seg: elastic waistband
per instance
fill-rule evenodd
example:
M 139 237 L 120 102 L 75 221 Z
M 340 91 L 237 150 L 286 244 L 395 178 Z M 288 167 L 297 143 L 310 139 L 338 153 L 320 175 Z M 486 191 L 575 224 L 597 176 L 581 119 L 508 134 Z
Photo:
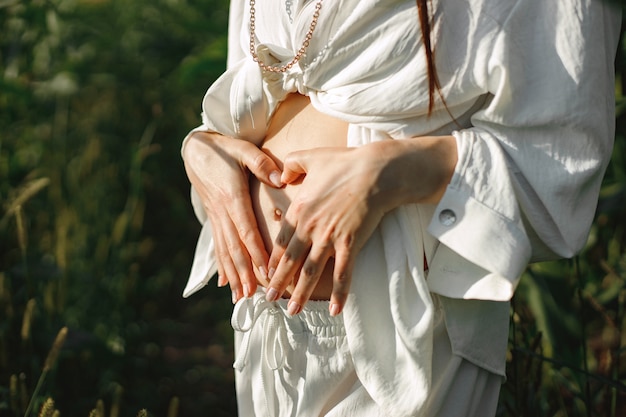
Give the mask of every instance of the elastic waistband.
M 332 317 L 329 311 L 329 301 L 309 301 L 299 314 L 292 316 L 288 314 L 287 309 L 288 300 L 282 299 L 272 302 L 266 301 L 266 293 L 263 287 L 255 293 L 252 298 L 241 299 L 236 303 L 231 320 L 233 329 L 243 333 L 242 347 L 234 364 L 235 369 L 241 370 L 246 365 L 251 333 L 254 327 L 262 325 L 263 338 L 262 345 L 266 363 L 269 368 L 275 370 L 283 367 L 284 357 L 288 344 L 289 335 L 307 334 L 314 337 L 323 345 L 329 343 L 334 344 L 338 343 L 343 344 L 345 332 L 342 314 Z M 334 339 L 331 341 L 322 341 L 326 339 Z M 261 323 L 257 322 L 261 319 Z
M 343 315 L 331 316 L 329 310 L 329 301 L 325 300 L 315 301 L 308 301 L 307 303 L 299 314 L 292 316 L 287 312 L 288 299 L 280 299 L 274 302 L 269 302 L 265 300 L 266 294 L 265 288 L 260 287 L 254 295 L 248 299 L 241 299 L 237 304 L 235 310 L 239 310 L 239 324 L 241 324 L 241 318 L 242 308 L 249 319 L 256 316 L 258 317 L 264 310 L 268 310 L 268 314 L 281 314 L 289 331 L 294 334 L 307 333 L 320 337 L 328 337 L 345 336 L 345 331 Z M 233 322 L 233 327 L 245 328 L 249 326 L 237 326 Z M 235 319 L 235 311 L 232 318 Z M 245 305 L 239 306 L 240 303 Z
M 286 323 L 289 328 L 294 334 L 308 332 L 319 337 L 326 337 L 345 336 L 345 329 L 342 315 L 332 316 L 329 311 L 329 301 L 308 301 L 305 305 L 303 309 L 299 314 L 292 316 L 288 314 L 287 309 L 288 299 L 280 299 L 276 301 L 277 305 L 281 310 L 285 316 Z M 262 296 L 265 297 L 264 291 Z

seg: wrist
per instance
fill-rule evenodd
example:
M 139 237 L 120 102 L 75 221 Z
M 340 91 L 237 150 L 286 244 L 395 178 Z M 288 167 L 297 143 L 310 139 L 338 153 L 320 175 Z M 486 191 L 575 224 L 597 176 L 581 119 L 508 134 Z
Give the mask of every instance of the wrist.
M 193 154 L 198 151 L 198 146 L 207 143 L 216 137 L 223 136 L 218 133 L 210 131 L 200 130 L 197 129 L 192 131 L 186 136 L 181 145 L 181 154 L 184 161 L 189 156 Z

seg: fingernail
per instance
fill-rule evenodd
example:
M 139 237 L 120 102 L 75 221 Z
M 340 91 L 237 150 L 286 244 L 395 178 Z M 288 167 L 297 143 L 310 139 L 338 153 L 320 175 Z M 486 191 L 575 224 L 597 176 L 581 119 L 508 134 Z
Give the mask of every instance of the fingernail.
M 280 172 L 276 171 L 274 171 L 270 174 L 269 178 L 272 183 L 277 187 L 282 187 L 281 175 Z
M 269 288 L 266 295 L 266 300 L 269 302 L 273 302 L 277 300 L 278 298 L 278 292 L 273 288 Z
M 294 301 L 290 301 L 288 304 L 288 314 L 292 316 L 297 314 L 300 312 L 301 308 L 301 306 L 295 302 Z
M 267 280 L 268 278 L 267 271 L 265 267 L 259 267 L 258 269 L 263 279 Z
M 237 298 L 238 300 L 237 293 L 236 291 L 232 291 L 232 303 L 235 304 L 237 303 Z
M 220 275 L 217 280 L 217 285 L 218 287 L 222 287 L 225 286 L 225 282 L 224 277 Z
M 340 307 L 338 304 L 334 303 L 332 304 L 330 304 L 329 309 L 331 316 L 335 316 L 339 314 L 340 312 Z
M 271 279 L 273 276 L 275 272 L 275 268 L 270 268 L 268 274 L 268 279 Z
M 244 296 L 247 298 L 250 296 L 250 288 L 248 284 L 244 284 L 243 287 Z

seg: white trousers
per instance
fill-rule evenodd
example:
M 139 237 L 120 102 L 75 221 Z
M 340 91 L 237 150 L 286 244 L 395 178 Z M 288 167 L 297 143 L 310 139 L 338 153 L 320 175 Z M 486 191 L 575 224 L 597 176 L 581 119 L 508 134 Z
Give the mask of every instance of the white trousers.
M 238 301 L 233 313 L 232 323 L 235 330 L 236 370 L 236 387 L 239 416 L 244 417 L 314 417 L 321 416 L 354 417 L 387 416 L 361 384 L 354 368 L 346 339 L 342 316 L 331 317 L 328 311 L 328 301 L 309 301 L 299 316 L 289 316 L 287 312 L 287 299 L 268 304 L 263 291 L 259 291 L 252 299 Z M 495 415 L 502 378 L 452 353 L 442 311 L 438 307 L 434 325 L 432 376 L 432 392 L 420 417 L 489 417 Z

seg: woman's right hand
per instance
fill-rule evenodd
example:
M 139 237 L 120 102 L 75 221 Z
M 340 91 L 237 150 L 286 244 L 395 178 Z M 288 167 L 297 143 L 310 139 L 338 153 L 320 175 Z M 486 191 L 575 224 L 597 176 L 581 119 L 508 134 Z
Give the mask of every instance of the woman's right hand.
M 224 286 L 228 282 L 231 288 L 233 304 L 243 296 L 251 296 L 256 290 L 257 281 L 255 273 L 259 274 L 261 279 L 267 280 L 266 266 L 269 258 L 259 231 L 251 202 L 249 188 L 249 174 L 253 174 L 263 183 L 276 188 L 281 188 L 281 173 L 275 162 L 267 155 L 250 142 L 207 132 L 193 132 L 183 149 L 183 158 L 188 178 L 199 196 L 212 227 L 218 271 L 218 286 Z

